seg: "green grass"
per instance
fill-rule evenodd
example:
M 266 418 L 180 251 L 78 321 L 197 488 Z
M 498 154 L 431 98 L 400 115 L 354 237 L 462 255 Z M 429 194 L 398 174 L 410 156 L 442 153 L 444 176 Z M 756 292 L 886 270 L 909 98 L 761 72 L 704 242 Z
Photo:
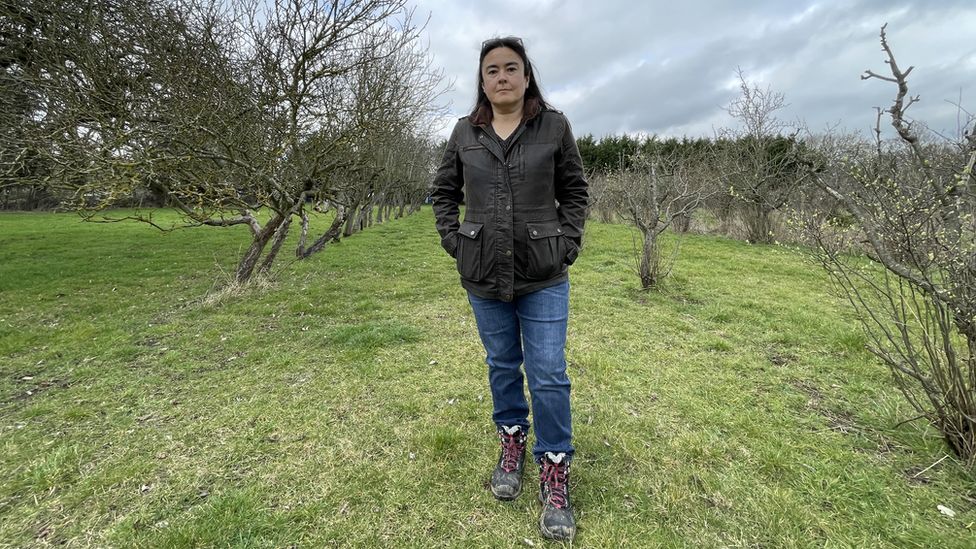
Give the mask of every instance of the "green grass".
M 502 547 L 546 545 L 537 532 L 538 505 L 530 490 L 514 503 L 496 502 L 485 488 L 496 454 L 483 353 L 451 260 L 440 250 L 429 208 L 419 214 L 369 229 L 303 262 L 281 259 L 284 270 L 270 284 L 219 292 L 248 238 L 244 228 L 201 228 L 165 234 L 138 224 L 87 225 L 66 214 L 2 214 L 0 223 L 0 546 L 96 547 L 285 547 L 289 546 Z M 577 453 L 573 481 L 581 547 L 972 547 L 976 542 L 976 481 L 950 457 L 922 473 L 946 454 L 937 433 L 918 422 L 895 426 L 914 414 L 894 388 L 884 367 L 863 349 L 865 341 L 844 303 L 830 294 L 825 275 L 792 251 L 711 237 L 686 237 L 674 274 L 660 292 L 639 292 L 628 228 L 592 223 L 572 278 L 572 310 L 568 345 Z M 940 513 L 937 504 L 956 511 L 953 519 Z

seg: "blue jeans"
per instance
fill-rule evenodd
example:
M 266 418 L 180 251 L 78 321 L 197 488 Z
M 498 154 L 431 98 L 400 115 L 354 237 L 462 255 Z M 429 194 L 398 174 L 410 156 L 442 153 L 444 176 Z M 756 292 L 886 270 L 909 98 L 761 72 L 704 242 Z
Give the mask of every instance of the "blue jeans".
M 523 361 L 532 403 L 533 422 L 536 438 L 533 454 L 537 461 L 547 452 L 573 454 L 570 402 L 570 382 L 566 372 L 565 349 L 568 316 L 569 281 L 515 298 L 512 302 L 481 298 L 470 293 L 468 295 L 486 353 L 490 386 L 493 399 L 493 420 L 497 427 L 518 425 L 527 428 L 529 407 L 525 397 L 522 370 Z

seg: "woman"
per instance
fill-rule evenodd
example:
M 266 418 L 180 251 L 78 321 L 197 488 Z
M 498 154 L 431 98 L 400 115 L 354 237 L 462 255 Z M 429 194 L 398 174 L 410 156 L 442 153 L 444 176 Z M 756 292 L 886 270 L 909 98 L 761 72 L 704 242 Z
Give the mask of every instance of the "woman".
M 541 531 L 546 538 L 572 540 L 576 528 L 568 491 L 569 467 L 574 451 L 571 441 L 570 386 L 564 355 L 568 315 L 569 285 L 567 272 L 580 248 L 588 196 L 580 156 L 567 119 L 546 104 L 521 39 L 510 37 L 484 41 L 480 52 L 477 102 L 472 112 L 456 123 L 433 183 L 433 206 L 442 245 L 455 260 L 485 348 L 493 406 L 493 418 L 502 445 L 491 479 L 490 488 L 497 499 L 510 500 L 520 495 L 529 417 L 521 367 L 523 363 L 531 399 L 535 442 L 532 453 L 540 468 Z M 459 220 L 459 205 L 465 200 L 465 219 Z

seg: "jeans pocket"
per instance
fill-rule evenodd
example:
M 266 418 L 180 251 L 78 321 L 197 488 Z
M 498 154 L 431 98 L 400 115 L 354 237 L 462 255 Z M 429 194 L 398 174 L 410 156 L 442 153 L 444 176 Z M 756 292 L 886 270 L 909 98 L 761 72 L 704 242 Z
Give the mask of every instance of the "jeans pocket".
M 462 278 L 477 281 L 484 279 L 484 273 L 482 257 L 483 240 L 482 235 L 483 223 L 463 221 L 459 229 L 456 253 L 457 269 Z
M 533 280 L 545 280 L 556 276 L 562 271 L 566 250 L 566 246 L 561 225 L 555 222 L 527 223 L 528 239 L 526 262 L 526 275 Z

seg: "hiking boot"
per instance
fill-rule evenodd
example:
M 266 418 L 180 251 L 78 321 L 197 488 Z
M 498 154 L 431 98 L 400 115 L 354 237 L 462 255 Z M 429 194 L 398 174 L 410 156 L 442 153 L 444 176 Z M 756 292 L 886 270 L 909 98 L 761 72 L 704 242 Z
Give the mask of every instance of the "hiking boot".
M 492 474 L 490 485 L 492 494 L 499 500 L 513 500 L 521 493 L 527 433 L 525 428 L 520 426 L 502 426 L 497 429 L 501 444 L 501 449 L 497 464 Z
M 572 540 L 575 535 L 576 529 L 575 519 L 570 502 L 568 486 L 569 480 L 569 457 L 564 453 L 554 454 L 548 451 L 540 461 L 540 488 L 539 499 L 543 506 L 540 518 L 540 529 L 543 536 L 550 539 L 565 541 Z

